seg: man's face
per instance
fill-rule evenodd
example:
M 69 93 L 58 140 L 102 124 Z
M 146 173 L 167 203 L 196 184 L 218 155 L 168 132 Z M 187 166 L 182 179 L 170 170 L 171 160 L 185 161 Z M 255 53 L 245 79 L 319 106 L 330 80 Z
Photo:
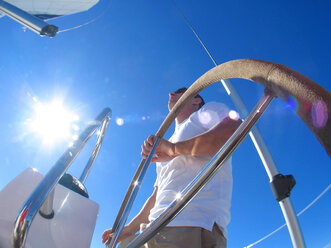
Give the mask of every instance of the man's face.
M 168 107 L 169 111 L 170 111 L 179 99 L 184 93 L 185 91 L 181 92 L 170 92 L 169 94 Z
M 169 95 L 168 108 L 170 112 L 171 110 L 182 95 L 186 92 L 187 88 L 184 87 L 179 89 L 174 92 L 170 92 Z M 196 105 L 197 109 L 201 108 L 200 107 L 201 102 L 203 101 L 201 97 L 201 96 L 198 95 L 190 101 L 192 105 Z M 189 106 L 188 102 L 185 107 Z

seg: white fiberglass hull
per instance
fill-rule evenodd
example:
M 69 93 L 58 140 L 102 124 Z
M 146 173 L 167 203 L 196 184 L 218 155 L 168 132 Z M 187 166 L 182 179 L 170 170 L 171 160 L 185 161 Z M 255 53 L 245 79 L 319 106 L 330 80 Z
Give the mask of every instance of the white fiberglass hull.
M 98 214 L 99 208 L 98 204 L 60 185 L 55 186 L 54 207 L 55 216 L 51 219 L 46 219 L 37 214 L 34 219 L 28 234 L 25 247 L 28 248 L 42 248 L 46 247 L 51 248 L 56 247 L 67 248 L 78 247 L 82 248 L 86 247 L 90 247 L 90 245 Z M 21 207 L 33 190 L 36 187 L 43 177 L 40 173 L 33 169 L 27 169 L 14 179 L 4 188 L 0 192 L 0 248 L 10 248 L 13 229 L 16 216 Z

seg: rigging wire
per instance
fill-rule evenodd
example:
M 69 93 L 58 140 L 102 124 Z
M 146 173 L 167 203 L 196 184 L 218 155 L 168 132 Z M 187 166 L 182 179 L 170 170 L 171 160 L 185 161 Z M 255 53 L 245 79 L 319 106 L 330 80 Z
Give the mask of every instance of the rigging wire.
M 112 0 L 109 0 L 107 7 L 97 16 L 94 18 L 82 24 L 69 28 L 57 31 L 59 32 L 57 33 L 60 33 L 73 30 L 76 29 L 77 29 L 90 24 L 94 22 L 101 17 L 107 12 L 111 5 Z
M 177 10 L 183 18 L 191 30 L 199 41 L 200 43 L 201 44 L 208 55 L 213 62 L 216 67 L 218 65 L 213 57 L 207 48 L 204 44 L 202 40 L 201 40 L 199 36 L 189 21 L 186 17 L 182 12 L 175 2 L 176 1 L 172 0 L 171 1 Z
M 323 190 L 323 192 L 318 195 L 312 202 L 305 207 L 302 211 L 297 214 L 297 216 L 299 216 L 305 212 L 307 210 L 321 198 L 331 187 L 331 184 L 329 184 L 327 188 Z M 263 241 L 269 237 L 276 233 L 286 226 L 286 224 L 283 224 L 283 225 L 276 229 L 272 232 L 269 234 L 265 236 L 259 240 L 249 245 L 244 247 L 245 248 L 249 248 L 254 246 Z
M 218 65 L 213 57 L 195 30 L 192 25 L 189 21 L 175 2 L 174 0 L 170 0 L 179 13 L 183 18 L 188 26 L 194 34 L 196 38 L 197 38 L 204 49 L 216 67 Z M 322 193 L 309 204 L 300 212 L 296 215 L 299 216 L 307 210 L 314 204 L 330 189 L 331 185 L 329 185 Z M 261 242 L 267 238 L 271 236 L 286 226 L 288 224 L 285 224 L 275 230 L 271 233 L 259 240 L 248 246 L 244 247 L 245 248 L 249 248 Z M 226 84 L 225 85 L 222 81 L 224 87 L 227 89 Z
M 181 16 L 182 16 L 186 23 L 194 34 L 196 38 L 197 38 L 204 49 L 205 51 L 208 55 L 212 61 L 215 67 L 218 65 L 213 57 L 201 39 L 190 22 L 189 21 L 178 6 L 175 2 L 174 0 L 170 0 Z M 221 80 L 221 82 L 227 93 L 229 96 L 231 93 L 231 92 L 227 84 L 224 80 Z

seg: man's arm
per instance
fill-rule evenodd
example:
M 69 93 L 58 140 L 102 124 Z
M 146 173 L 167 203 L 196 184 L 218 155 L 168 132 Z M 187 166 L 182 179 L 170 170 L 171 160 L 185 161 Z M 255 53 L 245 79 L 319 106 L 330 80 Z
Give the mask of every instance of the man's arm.
M 209 130 L 199 135 L 184 141 L 181 141 L 176 143 L 172 143 L 163 139 L 159 143 L 155 151 L 155 156 L 153 157 L 151 162 L 161 162 L 168 161 L 179 155 L 204 156 L 212 156 L 221 148 L 234 132 L 241 123 L 241 120 L 234 120 L 228 117 L 222 121 Z M 142 157 L 146 159 L 154 143 L 153 141 L 154 137 L 152 134 L 144 143 L 142 147 Z
M 125 239 L 130 236 L 134 235 L 140 228 L 140 224 L 145 223 L 149 223 L 148 217 L 150 213 L 150 210 L 154 207 L 156 199 L 157 189 L 157 187 L 155 187 L 153 192 L 151 196 L 147 199 L 144 205 L 138 214 L 133 218 L 131 222 L 124 227 L 122 232 L 118 240 L 119 241 L 121 241 Z M 113 236 L 112 229 L 107 229 L 109 230 L 105 230 L 102 236 L 102 243 L 104 243 L 110 238 Z

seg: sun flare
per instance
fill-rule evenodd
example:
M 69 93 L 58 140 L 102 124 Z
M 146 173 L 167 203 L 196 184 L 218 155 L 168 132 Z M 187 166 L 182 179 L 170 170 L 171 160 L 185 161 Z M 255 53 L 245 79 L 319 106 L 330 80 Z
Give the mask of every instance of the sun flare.
M 55 100 L 48 104 L 44 104 L 37 101 L 34 107 L 34 116 L 30 122 L 30 130 L 37 135 L 44 141 L 42 143 L 51 144 L 57 141 L 68 140 L 72 137 L 76 137 L 77 136 L 71 132 L 76 131 L 78 126 L 73 122 L 78 121 L 79 117 L 76 115 L 66 110 L 62 104 L 62 101 Z

